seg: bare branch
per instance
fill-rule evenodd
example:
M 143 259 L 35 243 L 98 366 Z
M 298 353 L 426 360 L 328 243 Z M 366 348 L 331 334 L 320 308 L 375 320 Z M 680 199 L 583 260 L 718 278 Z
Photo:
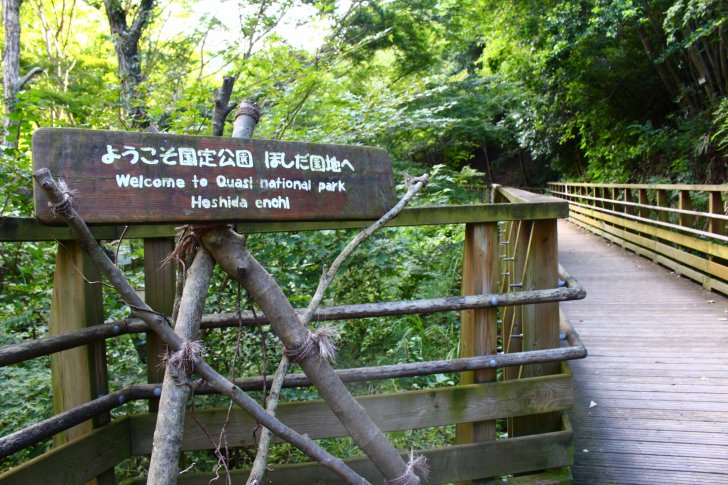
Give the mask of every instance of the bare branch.
M 212 117 L 212 136 L 222 136 L 224 131 L 224 125 L 228 114 L 234 109 L 236 105 L 230 103 L 232 92 L 237 76 L 225 76 L 222 85 L 218 90 L 216 90 L 214 102 L 214 109 Z
M 309 324 L 315 311 L 319 306 L 323 298 L 325 292 L 330 285 L 344 261 L 355 251 L 358 246 L 400 213 L 415 196 L 428 182 L 428 176 L 424 175 L 421 177 L 408 179 L 408 189 L 406 193 L 398 203 L 383 216 L 369 227 L 359 233 L 344 249 L 337 257 L 325 273 L 323 274 L 318 287 L 305 313 L 300 319 L 305 326 Z
M 377 221 L 356 236 L 335 259 L 329 269 L 324 272 L 312 300 L 300 319 L 303 325 L 308 325 L 320 304 L 327 289 L 330 285 L 343 262 L 355 251 L 357 247 L 401 212 L 411 200 L 427 183 L 427 176 L 423 176 L 409 184 L 408 190 L 404 197 L 391 209 Z M 264 429 L 261 434 L 255 460 L 247 481 L 247 485 L 253 485 L 262 481 L 267 467 L 267 459 L 271 437 L 270 431 Z M 271 385 L 269 398 L 265 410 L 271 415 L 275 415 L 281 390 L 291 363 L 289 358 L 284 354 L 274 375 Z
M 287 298 L 274 280 L 246 248 L 244 238 L 230 229 L 216 229 L 208 232 L 202 236 L 202 242 L 225 272 L 241 283 L 269 319 L 273 330 L 282 341 L 287 349 L 295 349 L 301 347 L 311 334 L 301 323 Z M 384 476 L 389 479 L 401 477 L 406 471 L 407 466 L 399 454 L 338 377 L 328 361 L 320 359 L 317 354 L 301 359 L 298 363 L 314 384 L 323 398 L 349 433 L 354 441 L 367 455 Z M 410 485 L 418 485 L 414 480 Z
M 45 69 L 36 66 L 29 70 L 24 76 L 19 79 L 17 86 L 18 90 L 22 89 L 32 78 L 41 73 L 45 72 Z
M 148 475 L 148 482 L 156 484 L 176 484 L 181 444 L 184 428 L 185 412 L 188 401 L 192 394 L 192 388 L 189 384 L 192 366 L 174 365 L 174 357 L 169 357 L 167 361 L 154 434 L 154 442 Z M 200 322 L 203 312 L 210 280 L 216 263 L 204 248 L 199 248 L 187 273 L 178 314 L 175 324 L 175 333 L 187 344 L 196 341 L 199 335 Z M 198 355 L 197 359 L 203 358 Z

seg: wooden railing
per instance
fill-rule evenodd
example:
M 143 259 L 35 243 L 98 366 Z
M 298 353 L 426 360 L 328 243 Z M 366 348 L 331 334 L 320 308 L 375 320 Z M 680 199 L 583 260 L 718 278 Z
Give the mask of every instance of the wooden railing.
M 559 318 L 558 301 L 584 298 L 585 291 L 557 266 L 556 220 L 567 215 L 567 203 L 554 198 L 501 187 L 492 189 L 492 204 L 406 209 L 390 226 L 465 224 L 462 297 L 322 308 L 315 320 L 331 320 L 450 311 L 461 311 L 461 355 L 458 359 L 339 370 L 342 380 L 352 382 L 444 373 L 461 373 L 460 385 L 423 390 L 358 397 L 375 422 L 386 432 L 457 424 L 456 446 L 419 451 L 428 457 L 432 469 L 429 484 L 524 473 L 568 483 L 572 460 L 571 431 L 565 412 L 573 403 L 571 376 L 567 360 L 586 357 L 586 350 L 569 324 Z M 56 435 L 54 449 L 0 476 L 1 484 L 54 483 L 114 482 L 113 468 L 128 457 L 150 454 L 156 414 L 154 400 L 159 395 L 161 376 L 157 367 L 161 348 L 150 333 L 147 339 L 148 384 L 129 385 L 121 389 L 108 390 L 104 340 L 128 333 L 150 331 L 142 321 L 133 318 L 105 323 L 99 294 L 89 282 L 93 275 L 86 258 L 65 229 L 43 227 L 28 219 L 0 219 L 0 241 L 59 240 L 49 337 L 0 348 L 0 365 L 8 365 L 51 354 L 54 393 L 67 399 L 54 402 L 56 416 L 0 439 L 0 457 Z M 175 283 L 173 272 L 160 268 L 160 262 L 173 247 L 173 226 L 94 227 L 97 239 L 144 238 L 146 299 L 159 312 L 170 312 Z M 322 401 L 284 403 L 277 414 L 286 424 L 316 440 L 347 434 Z M 226 419 L 227 409 L 197 409 L 184 434 L 182 450 L 211 449 L 208 433 L 216 437 Z M 316 479 L 337 481 L 317 464 L 279 466 L 266 477 L 274 483 L 313 483 Z M 368 221 L 245 224 L 245 232 L 283 232 L 362 227 Z M 252 446 L 256 423 L 240 410 L 228 418 L 227 443 Z M 262 324 L 264 315 L 205 315 L 202 327 L 215 328 Z M 150 401 L 150 413 L 129 415 L 111 421 L 109 411 L 138 398 Z M 347 461 L 355 470 L 374 483 L 382 479 L 366 457 Z M 181 474 L 178 482 L 187 484 L 208 483 L 214 473 Z M 235 380 L 245 391 L 263 387 L 262 378 L 244 378 Z M 306 376 L 294 374 L 287 377 L 287 387 L 309 386 Z M 496 436 L 495 420 L 508 420 L 508 437 Z M 245 469 L 231 471 L 236 483 L 246 475 Z M 195 392 L 212 392 L 203 384 Z
M 569 201 L 570 221 L 607 239 L 648 258 L 702 284 L 706 288 L 728 295 L 728 235 L 725 230 L 728 219 L 728 185 L 603 184 L 567 183 L 559 182 L 549 184 L 551 194 Z

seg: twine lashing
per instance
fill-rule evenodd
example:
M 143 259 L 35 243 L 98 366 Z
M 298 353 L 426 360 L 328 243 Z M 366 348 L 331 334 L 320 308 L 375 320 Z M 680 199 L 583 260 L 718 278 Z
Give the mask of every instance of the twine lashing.
M 313 332 L 309 332 L 308 336 L 304 342 L 296 348 L 290 349 L 285 349 L 284 354 L 293 362 L 300 362 L 316 355 L 322 360 L 334 361 L 336 356 L 337 349 L 336 342 L 339 337 L 338 332 L 334 329 L 330 327 L 321 327 Z
M 415 454 L 414 451 L 410 451 L 409 455 L 409 459 L 405 473 L 399 477 L 385 481 L 385 485 L 408 485 L 412 483 L 417 483 L 418 477 L 423 480 L 426 480 L 429 475 L 429 467 L 425 456 Z
M 63 196 L 63 200 L 57 203 L 47 202 L 54 216 L 60 215 L 62 217 L 66 219 L 70 218 L 72 214 L 72 209 L 73 195 L 78 191 L 74 190 L 71 190 L 63 179 L 59 179 L 57 185 Z
M 206 233 L 212 230 L 234 228 L 229 224 L 211 224 L 207 225 L 189 225 L 179 228 L 177 236 L 178 240 L 174 250 L 161 262 L 163 266 L 174 262 L 184 267 L 186 262 L 192 259 L 202 243 L 201 239 Z
M 183 370 L 188 374 L 191 374 L 194 370 L 195 365 L 202 361 L 203 356 L 207 353 L 204 347 L 199 341 L 184 341 L 181 345 L 179 349 L 170 355 L 165 359 L 165 363 L 171 366 L 178 373 Z

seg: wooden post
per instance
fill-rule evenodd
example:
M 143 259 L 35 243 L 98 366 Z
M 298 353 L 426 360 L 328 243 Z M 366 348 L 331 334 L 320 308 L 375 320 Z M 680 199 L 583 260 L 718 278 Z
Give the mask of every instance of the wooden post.
M 647 191 L 647 190 L 642 188 L 638 190 L 638 203 L 641 205 L 648 205 L 649 201 Z M 638 211 L 640 217 L 649 218 L 649 210 L 645 208 L 640 207 Z
M 507 245 L 498 245 L 497 223 L 466 224 L 463 264 L 463 272 L 462 295 L 488 294 L 497 288 L 499 267 L 499 248 L 507 248 Z M 462 357 L 497 354 L 497 334 L 496 307 L 478 310 L 461 311 L 461 332 L 460 353 Z M 468 443 L 496 439 L 496 422 L 492 420 L 482 422 L 461 424 L 457 425 L 456 443 Z M 496 369 L 486 369 L 478 371 L 461 373 L 460 384 L 467 384 L 496 381 Z
M 558 282 L 557 220 L 552 219 L 532 221 L 531 245 L 524 280 L 523 290 L 554 288 Z M 560 344 L 559 334 L 560 328 L 558 303 L 542 303 L 523 306 L 523 338 L 522 345 L 524 351 L 558 348 Z M 559 412 L 513 418 L 512 436 L 521 436 L 560 430 L 561 422 Z M 556 374 L 560 373 L 560 364 L 556 362 L 524 366 L 521 372 L 522 378 Z
M 632 203 L 634 202 L 633 196 L 630 188 L 624 188 L 624 194 L 623 198 L 625 202 Z M 635 212 L 634 207 L 629 205 L 625 205 L 624 208 L 624 213 L 627 214 L 634 214 Z
M 667 194 L 666 190 L 662 189 L 658 189 L 655 191 L 656 197 L 656 205 L 662 207 L 667 207 L 669 206 L 667 198 Z M 667 222 L 669 217 L 668 213 L 664 211 L 656 211 L 656 219 L 660 221 Z
M 711 191 L 709 194 L 709 205 L 708 212 L 715 214 L 726 214 L 726 212 L 720 191 Z M 716 219 L 710 219 L 708 225 L 708 231 L 717 234 L 725 234 L 725 221 Z
M 103 299 L 100 273 L 90 259 L 76 242 L 65 242 L 58 245 L 49 323 L 49 335 L 58 335 L 92 325 L 103 323 Z M 97 344 L 75 348 L 51 355 L 51 371 L 54 413 L 56 414 L 87 402 L 101 394 L 108 394 L 108 383 L 105 350 L 105 341 Z M 76 426 L 54 436 L 54 447 L 90 433 L 94 427 L 108 423 L 111 417 L 106 414 Z M 99 476 L 97 480 L 89 482 L 103 484 L 114 483 L 113 468 Z
M 618 201 L 618 197 L 619 189 L 614 187 L 612 188 L 611 189 L 611 200 L 613 201 Z M 611 210 L 615 211 L 619 211 L 621 207 L 617 204 L 613 202 L 611 205 Z
M 174 264 L 162 265 L 162 261 L 174 250 L 174 240 L 169 238 L 151 238 L 144 241 L 145 302 L 154 310 L 165 315 L 171 316 L 173 309 L 175 294 L 176 269 Z M 162 383 L 164 376 L 164 368 L 161 364 L 161 358 L 165 350 L 163 343 L 157 334 L 153 332 L 147 332 L 146 339 L 147 378 L 149 383 Z M 159 399 L 149 400 L 149 412 L 157 412 Z
M 692 210 L 692 205 L 690 196 L 689 191 L 685 190 L 679 190 L 679 209 L 684 210 Z M 694 223 L 694 217 L 691 215 L 679 214 L 678 220 L 678 224 L 682 226 L 692 227 Z

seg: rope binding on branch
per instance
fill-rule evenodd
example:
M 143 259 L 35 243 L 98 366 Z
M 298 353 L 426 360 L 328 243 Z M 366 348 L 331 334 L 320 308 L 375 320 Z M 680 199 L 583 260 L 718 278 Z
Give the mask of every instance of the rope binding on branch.
M 337 350 L 336 342 L 339 338 L 338 332 L 333 328 L 326 326 L 322 326 L 313 332 L 309 332 L 305 341 L 300 345 L 292 349 L 285 348 L 284 354 L 293 362 L 299 362 L 314 356 L 318 355 L 321 360 L 328 360 L 334 362 Z

